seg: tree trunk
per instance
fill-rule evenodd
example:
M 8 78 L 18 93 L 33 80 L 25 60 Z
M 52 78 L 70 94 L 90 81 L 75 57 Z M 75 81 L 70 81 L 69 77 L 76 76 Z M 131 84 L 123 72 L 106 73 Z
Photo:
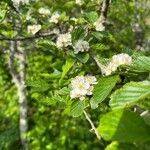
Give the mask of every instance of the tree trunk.
M 27 116 L 28 107 L 27 104 L 27 99 L 26 92 L 25 77 L 26 73 L 25 72 L 26 56 L 25 52 L 22 48 L 19 42 L 13 41 L 11 41 L 10 44 L 10 48 L 9 65 L 9 69 L 13 80 L 17 88 L 18 92 L 18 96 L 19 100 L 18 99 L 19 104 L 20 114 L 19 123 L 20 133 L 20 137 L 23 149 L 26 150 L 28 150 L 27 131 L 28 129 Z M 14 67 L 15 55 L 17 53 L 18 53 L 18 57 L 17 62 L 19 67 L 18 74 L 15 67 L 15 65 Z

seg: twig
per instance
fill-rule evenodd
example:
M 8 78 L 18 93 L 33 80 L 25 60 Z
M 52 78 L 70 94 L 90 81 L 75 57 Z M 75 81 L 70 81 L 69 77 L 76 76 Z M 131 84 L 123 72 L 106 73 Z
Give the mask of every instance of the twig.
M 40 38 L 48 37 L 56 33 L 52 32 L 49 32 L 47 33 L 40 33 L 33 36 L 23 37 L 18 37 L 10 38 L 4 37 L 0 37 L 0 41 L 22 41 L 35 39 Z
M 96 135 L 96 136 L 100 141 L 101 137 L 99 134 L 92 121 L 89 117 L 87 113 L 85 112 L 87 111 L 83 111 L 84 114 L 87 120 L 90 124 L 92 128 L 90 129 L 93 130 Z

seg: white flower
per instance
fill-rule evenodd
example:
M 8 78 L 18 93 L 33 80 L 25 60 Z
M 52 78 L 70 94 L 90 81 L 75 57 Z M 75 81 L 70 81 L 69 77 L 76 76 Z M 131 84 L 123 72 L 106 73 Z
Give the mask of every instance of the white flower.
M 112 63 L 111 61 L 108 65 L 109 66 L 107 66 L 102 69 L 102 73 L 107 76 L 111 74 L 112 72 L 116 71 L 118 66 L 117 65 Z
M 82 5 L 82 0 L 75 0 L 75 3 L 79 5 Z
M 93 84 L 97 84 L 96 79 L 94 76 L 89 76 L 89 75 L 87 76 L 76 76 L 71 82 L 71 89 L 70 96 L 72 99 L 75 98 L 79 98 L 80 100 L 84 100 L 86 95 L 92 95 L 93 87 L 94 89 Z
M 85 80 L 90 84 L 97 84 L 96 80 L 97 82 L 97 80 L 95 76 L 93 76 L 87 75 L 86 77 L 85 75 Z
M 47 8 L 41 8 L 37 11 L 41 14 L 44 15 L 50 15 L 50 10 Z
M 101 18 L 101 16 L 94 24 L 96 31 L 104 31 L 105 29 L 105 25 L 104 27 L 103 22 Z
M 21 2 L 23 5 L 30 3 L 29 2 L 29 0 L 12 0 L 14 6 L 15 8 L 16 6 L 17 10 Z
M 41 25 L 28 25 L 27 29 L 28 33 L 32 33 L 33 35 L 37 33 L 41 28 Z
M 89 89 L 88 89 L 86 94 L 88 95 L 92 95 L 93 93 L 92 92 L 94 88 L 93 86 L 90 86 Z
M 57 12 L 54 12 L 49 20 L 49 21 L 54 23 L 57 24 L 59 20 L 60 16 L 61 15 Z
M 106 75 L 106 76 L 111 74 L 112 72 L 116 71 L 119 66 L 122 65 L 130 65 L 132 62 L 132 56 L 131 58 L 128 54 L 122 53 L 121 54 L 115 55 L 113 56 L 111 61 L 107 66 L 103 68 L 102 72 L 104 72 L 102 73 Z
M 128 54 L 122 53 L 123 54 L 114 55 L 112 58 L 112 63 L 114 63 L 118 65 L 118 66 L 121 65 L 125 64 L 128 65 L 132 63 L 132 59 Z
M 89 43 L 87 41 L 79 40 L 75 43 L 74 50 L 76 55 L 78 52 L 82 52 L 87 51 L 90 49 Z
M 63 34 L 59 34 L 57 39 L 56 44 L 58 48 L 66 47 L 72 44 L 71 41 L 71 34 L 70 33 L 67 33 Z

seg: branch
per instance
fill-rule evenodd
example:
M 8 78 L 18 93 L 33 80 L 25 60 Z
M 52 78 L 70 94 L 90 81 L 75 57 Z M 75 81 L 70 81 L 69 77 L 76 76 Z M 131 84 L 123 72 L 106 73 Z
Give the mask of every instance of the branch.
M 110 4 L 110 0 L 103 0 L 100 12 L 101 12 L 101 15 L 100 16 L 106 20 L 107 19 L 107 15 L 109 4 Z
M 135 5 L 134 14 L 134 23 L 132 29 L 135 34 L 135 42 L 136 48 L 137 50 L 141 50 L 143 46 L 143 42 L 144 36 L 145 32 L 144 34 L 144 29 L 142 27 L 140 23 L 141 21 L 141 19 L 139 11 L 140 7 L 139 9 L 139 1 L 138 0 L 134 0 L 134 7 Z
M 100 16 L 97 22 L 96 23 L 96 30 L 99 31 L 104 31 L 106 27 L 106 23 L 108 10 L 109 6 L 111 2 L 111 0 L 103 0 L 100 10 Z M 103 69 L 104 71 L 105 66 L 100 63 L 97 57 L 98 56 L 93 56 L 93 58 L 97 64 L 97 65 L 100 69 L 102 73 L 103 74 L 104 74 Z
M 101 5 L 100 12 L 100 16 L 97 22 L 96 23 L 96 30 L 99 31 L 104 31 L 106 26 L 107 14 L 108 10 L 111 0 L 103 0 L 103 1 Z
M 93 130 L 96 135 L 96 136 L 100 141 L 101 137 L 98 132 L 92 121 L 89 117 L 87 113 L 85 112 L 87 111 L 83 111 L 84 115 L 85 115 L 86 119 L 90 124 L 92 128 L 90 129 Z
M 43 33 L 35 34 L 34 36 L 22 37 L 6 38 L 8 37 L 0 37 L 0 41 L 20 41 L 31 40 L 35 39 L 40 38 L 48 37 L 56 33 L 52 32 L 49 32 L 47 33 Z

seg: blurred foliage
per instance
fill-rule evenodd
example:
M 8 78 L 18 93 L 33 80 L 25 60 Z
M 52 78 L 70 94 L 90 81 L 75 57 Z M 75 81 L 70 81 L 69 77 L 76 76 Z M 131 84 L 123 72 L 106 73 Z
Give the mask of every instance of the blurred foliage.
M 27 31 L 27 26 L 31 24 L 42 24 L 42 29 L 36 35 L 58 29 L 63 33 L 68 32 L 69 28 L 73 27 L 72 36 L 72 41 L 73 45 L 78 39 L 83 39 L 89 42 L 91 48 L 89 52 L 74 54 L 72 47 L 62 49 L 58 49 L 55 44 L 57 36 L 37 39 L 25 40 L 23 44 L 27 54 L 27 71 L 26 78 L 28 104 L 29 108 L 28 113 L 29 132 L 28 130 L 29 149 L 34 150 L 97 150 L 101 149 L 112 150 L 149 150 L 150 144 L 150 135 L 148 138 L 149 128 L 149 117 L 142 119 L 138 112 L 135 113 L 131 112 L 136 105 L 143 110 L 150 110 L 149 97 L 149 91 L 150 55 L 149 47 L 150 41 L 150 26 L 149 6 L 150 4 L 148 0 L 138 0 L 138 10 L 135 6 L 135 0 L 115 0 L 111 2 L 108 14 L 108 22 L 105 31 L 100 32 L 96 31 L 93 24 L 97 19 L 100 14 L 100 4 L 103 0 L 84 0 L 82 5 L 76 4 L 74 0 L 30 0 L 30 3 L 26 5 L 21 4 L 18 11 L 13 5 L 12 1 L 6 0 L 0 1 L 0 37 L 8 38 L 23 37 L 27 37 L 31 36 Z M 0 41 L 0 150 L 20 150 L 21 146 L 19 138 L 19 109 L 17 91 L 9 72 L 8 65 L 8 57 L 9 41 Z M 95 75 L 99 82 L 95 88 L 93 98 L 89 102 L 90 96 L 84 101 L 71 100 L 69 95 L 70 89 L 69 85 L 72 78 L 78 75 L 83 75 L 88 74 Z M 118 68 L 117 72 L 110 77 L 102 77 L 100 70 L 93 59 L 93 55 L 96 55 L 103 64 L 107 63 L 112 56 L 119 53 L 126 53 L 134 57 L 134 64 L 131 66 L 122 66 Z M 143 49 L 140 51 L 136 51 L 135 34 L 132 27 L 136 21 L 136 14 L 139 14 L 140 19 L 138 21 L 144 30 Z M 84 108 L 88 111 L 91 118 L 102 134 L 103 139 L 100 142 L 93 133 L 89 132 L 91 127 L 83 115 Z M 51 14 L 56 11 L 60 13 L 59 23 L 56 24 L 49 21 Z M 48 16 L 41 15 L 38 10 L 46 7 L 52 13 Z M 118 106 L 124 106 L 127 111 L 119 110 L 118 113 L 110 106 L 114 104 Z M 132 91 L 130 85 L 135 82 L 135 87 Z M 125 101 L 122 102 L 122 93 L 124 92 Z M 112 94 L 110 102 L 110 94 L 116 90 L 116 92 Z M 134 98 L 131 102 L 129 97 Z M 138 91 L 142 93 L 139 97 Z M 17 27 L 15 21 L 19 23 Z M 74 16 L 77 20 L 73 21 Z M 139 82 L 141 85 L 138 87 Z M 133 90 L 136 90 L 135 94 Z M 112 133 L 113 131 L 118 133 Z

